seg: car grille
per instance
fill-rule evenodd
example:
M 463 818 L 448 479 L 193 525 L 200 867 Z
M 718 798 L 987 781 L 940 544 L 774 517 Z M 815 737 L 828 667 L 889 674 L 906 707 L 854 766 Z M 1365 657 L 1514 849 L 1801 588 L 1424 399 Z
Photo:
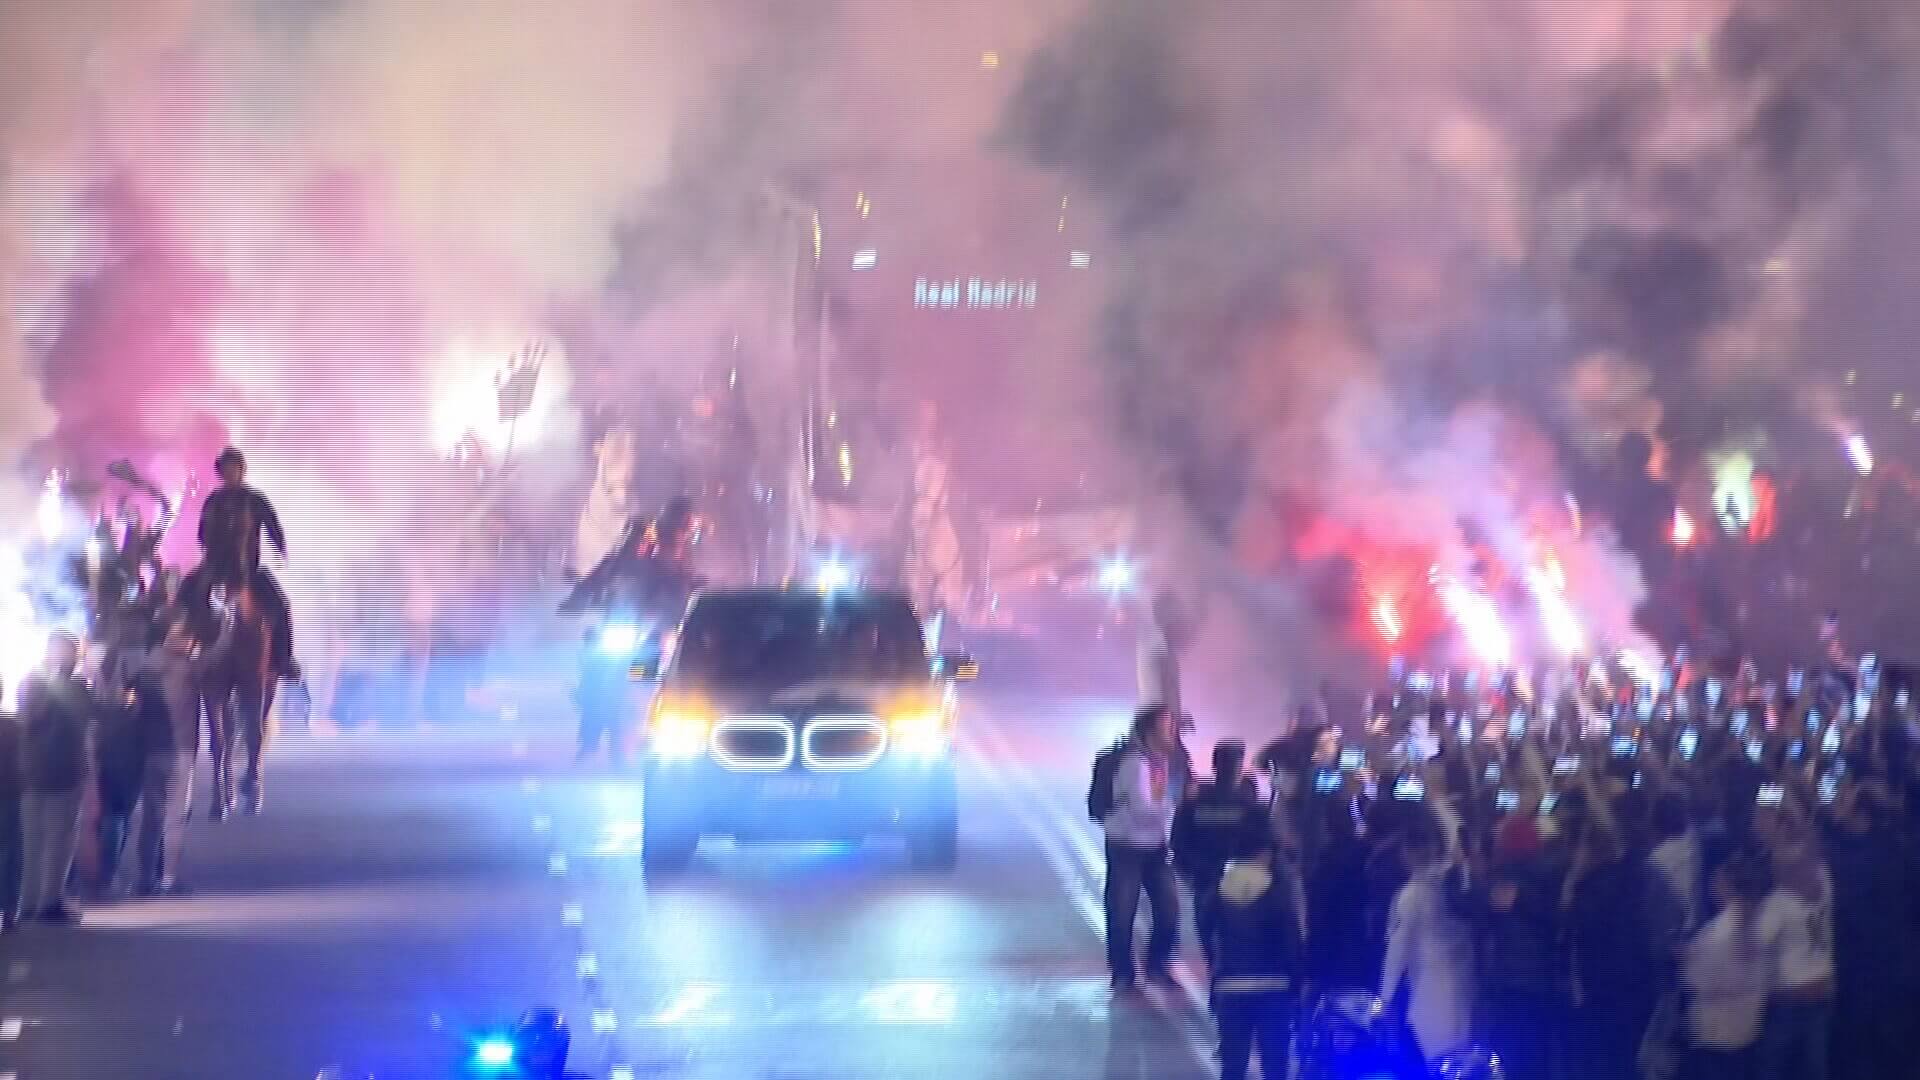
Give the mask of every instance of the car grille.
M 887 729 L 877 718 L 870 716 L 823 716 L 814 719 L 806 726 L 801 755 L 803 763 L 812 770 L 839 771 L 864 769 L 874 764 L 884 754 L 887 741 Z
M 712 739 L 713 756 L 722 766 L 739 771 L 780 771 L 791 765 L 795 756 L 793 727 L 782 717 L 737 716 L 724 719 L 715 728 Z

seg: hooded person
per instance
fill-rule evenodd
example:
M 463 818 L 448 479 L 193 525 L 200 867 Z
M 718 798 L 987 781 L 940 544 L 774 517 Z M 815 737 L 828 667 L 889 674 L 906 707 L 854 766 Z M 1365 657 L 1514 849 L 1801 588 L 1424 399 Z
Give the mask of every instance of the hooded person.
M 255 591 L 274 630 L 274 656 L 283 676 L 298 678 L 298 667 L 293 658 L 293 631 L 290 607 L 286 596 L 271 573 L 261 564 L 261 533 L 283 559 L 287 554 L 286 536 L 275 507 L 261 492 L 246 483 L 247 461 L 240 451 L 230 446 L 217 457 L 214 465 L 223 483 L 206 498 L 199 518 L 198 539 L 203 551 L 201 566 L 194 571 L 192 593 L 203 598 L 215 585 L 249 586 Z
M 1214 916 L 1205 935 L 1211 970 L 1210 1005 L 1220 1034 L 1220 1080 L 1244 1080 L 1254 1051 L 1259 1052 L 1262 1076 L 1281 1077 L 1289 1075 L 1291 1039 L 1306 962 L 1305 923 L 1298 884 L 1271 843 L 1259 842 L 1227 864 L 1213 893 Z

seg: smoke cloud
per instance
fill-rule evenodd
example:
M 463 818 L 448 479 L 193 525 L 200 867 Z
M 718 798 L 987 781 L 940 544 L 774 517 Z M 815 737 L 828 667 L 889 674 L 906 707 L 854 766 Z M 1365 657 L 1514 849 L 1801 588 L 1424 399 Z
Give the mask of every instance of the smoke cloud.
M 1625 430 L 1653 430 L 1685 448 L 1712 440 L 1722 418 L 1756 414 L 1831 360 L 1807 353 L 1810 329 L 1886 303 L 1847 283 L 1848 238 L 1861 218 L 1885 211 L 1911 167 L 1912 127 L 1898 118 L 1920 68 L 1920 10 L 1892 1 L 1617 0 L 1594 5 L 1366 2 L 1328 7 L 1233 2 L 1183 10 L 1137 1 L 1098 4 L 1037 51 L 1003 120 L 1001 141 L 1029 162 L 1059 171 L 1096 200 L 1117 233 L 1125 267 L 1113 278 L 1098 353 L 1116 431 L 1136 446 L 1191 528 L 1167 542 L 1211 575 L 1262 636 L 1315 627 L 1298 596 L 1275 592 L 1267 531 L 1299 529 L 1277 505 L 1351 524 L 1379 543 L 1412 539 L 1441 554 L 1459 548 L 1465 521 L 1514 550 L 1535 506 L 1558 502 L 1566 477 Z M 1587 616 L 1619 635 L 1641 587 L 1632 563 L 1590 535 L 1558 546 L 1595 576 Z M 1323 635 L 1308 632 L 1286 643 L 1311 659 Z

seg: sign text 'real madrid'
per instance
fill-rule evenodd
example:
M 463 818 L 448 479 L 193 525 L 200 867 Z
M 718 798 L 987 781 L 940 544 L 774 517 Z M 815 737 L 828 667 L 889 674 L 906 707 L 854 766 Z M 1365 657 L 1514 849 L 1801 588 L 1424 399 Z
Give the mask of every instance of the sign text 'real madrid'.
M 993 280 L 977 278 L 941 280 L 923 278 L 915 279 L 913 307 L 933 309 L 968 309 L 981 310 L 1004 309 L 1031 309 L 1037 306 L 1037 282 L 1015 280 Z

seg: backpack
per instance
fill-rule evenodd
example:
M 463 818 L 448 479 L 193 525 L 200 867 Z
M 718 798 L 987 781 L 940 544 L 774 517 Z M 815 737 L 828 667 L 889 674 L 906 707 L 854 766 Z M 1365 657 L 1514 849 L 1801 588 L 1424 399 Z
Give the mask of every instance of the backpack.
M 1102 822 L 1114 810 L 1114 782 L 1119 765 L 1129 748 L 1128 740 L 1123 739 L 1100 751 L 1093 760 L 1091 780 L 1087 798 L 1087 810 L 1093 821 Z

